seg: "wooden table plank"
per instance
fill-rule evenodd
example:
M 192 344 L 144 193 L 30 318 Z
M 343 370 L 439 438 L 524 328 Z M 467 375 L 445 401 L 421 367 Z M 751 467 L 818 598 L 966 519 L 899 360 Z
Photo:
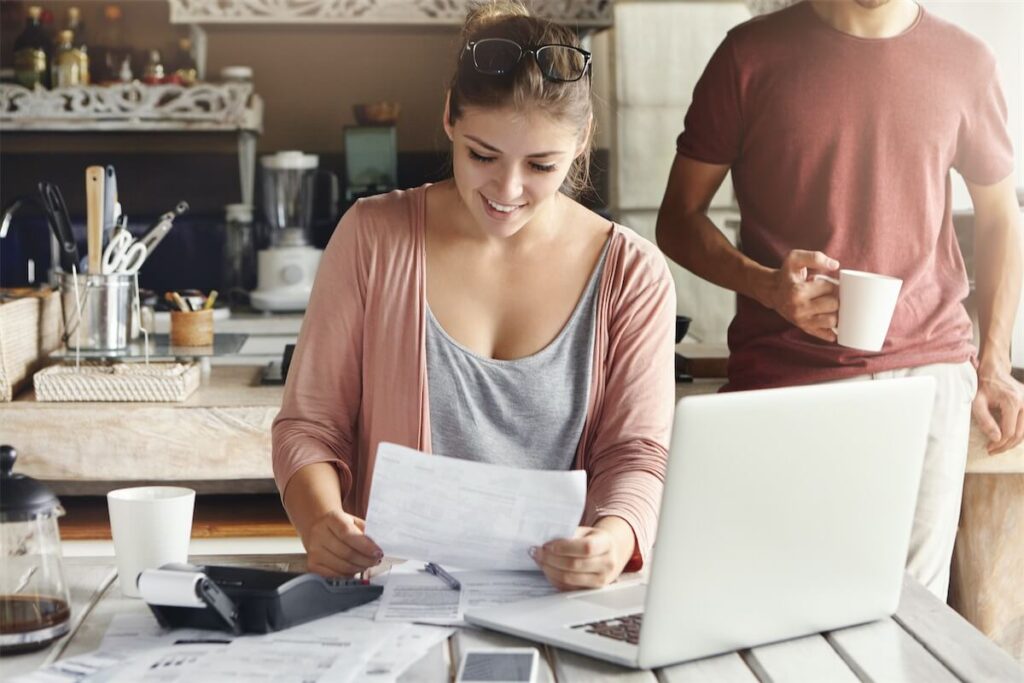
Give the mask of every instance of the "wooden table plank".
M 900 604 L 893 618 L 930 652 L 963 681 L 970 683 L 1005 683 L 1024 682 L 1024 670 L 1007 654 L 919 584 L 908 577 L 904 582 Z
M 832 632 L 825 637 L 858 676 L 867 680 L 886 681 L 927 681 L 931 683 L 955 683 L 959 680 L 938 660 L 892 619 L 885 619 Z
M 589 683 L 601 683 L 605 681 L 613 681 L 617 683 L 655 683 L 657 679 L 653 672 L 645 670 L 633 670 L 610 663 L 580 655 L 566 650 L 550 648 L 551 663 L 557 681 L 563 682 L 582 681 Z
M 745 659 L 748 665 L 761 680 L 769 680 L 775 683 L 788 683 L 828 681 L 830 683 L 858 683 L 859 679 L 823 636 L 815 635 L 806 637 L 774 643 L 754 648 L 746 652 Z
M 548 652 L 546 647 L 540 644 L 501 633 L 472 628 L 458 629 L 451 638 L 452 674 L 456 674 L 463 652 L 469 649 L 480 648 L 536 648 L 539 653 L 539 663 L 537 683 L 554 683 L 555 679 L 548 660 Z
M 692 661 L 658 670 L 657 677 L 660 683 L 756 683 L 760 680 L 748 666 L 739 653 L 734 652 Z
M 741 656 L 737 652 L 709 657 L 657 670 L 657 677 L 660 683 L 756 683 L 760 680 L 748 666 Z

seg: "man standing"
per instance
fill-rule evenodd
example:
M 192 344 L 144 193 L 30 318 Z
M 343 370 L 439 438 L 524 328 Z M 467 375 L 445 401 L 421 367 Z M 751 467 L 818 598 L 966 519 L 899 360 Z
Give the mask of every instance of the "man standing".
M 990 453 L 1002 452 L 1024 440 L 1024 390 L 1010 375 L 1009 342 L 1021 288 L 1022 264 L 1019 213 L 1013 185 L 1013 152 L 1006 125 L 1006 109 L 992 54 L 977 38 L 931 15 L 910 0 L 809 0 L 734 27 L 719 47 L 696 86 L 658 220 L 657 241 L 666 254 L 698 276 L 737 292 L 737 312 L 729 330 L 729 390 L 925 374 L 935 377 L 938 386 L 908 560 L 908 572 L 945 600 L 961 498 L 971 412 L 988 438 Z M 836 286 L 812 276 L 841 266 L 899 277 L 904 283 L 883 350 L 873 354 L 836 345 L 838 302 Z M 981 340 L 979 353 L 972 347 L 972 323 L 962 304 L 970 290 L 952 222 L 950 168 L 964 177 L 975 209 L 975 273 Z M 733 247 L 705 214 L 712 197 L 730 169 L 742 218 L 739 249 Z

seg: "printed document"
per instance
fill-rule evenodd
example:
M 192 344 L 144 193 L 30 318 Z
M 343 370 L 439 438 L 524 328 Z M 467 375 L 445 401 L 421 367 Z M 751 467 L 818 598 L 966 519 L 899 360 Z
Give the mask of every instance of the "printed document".
M 453 589 L 437 577 L 426 573 L 392 572 L 387 580 L 376 617 L 377 621 L 411 621 L 422 623 L 458 626 L 466 625 L 463 616 L 466 610 L 531 599 L 557 593 L 556 589 L 540 571 L 504 571 L 454 570 L 450 572 L 461 583 L 461 590 Z
M 572 537 L 581 520 L 586 494 L 586 476 L 584 471 L 527 470 L 433 455 L 388 443 L 380 443 L 376 457 L 365 531 L 388 556 L 419 559 L 471 569 L 535 570 L 538 566 L 528 554 L 528 549 L 554 539 Z

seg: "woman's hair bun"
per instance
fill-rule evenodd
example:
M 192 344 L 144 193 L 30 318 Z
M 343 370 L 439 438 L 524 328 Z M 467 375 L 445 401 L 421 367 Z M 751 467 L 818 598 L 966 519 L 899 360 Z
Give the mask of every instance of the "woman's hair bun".
M 467 15 L 463 26 L 462 37 L 464 41 L 481 30 L 501 20 L 513 17 L 531 17 L 530 12 L 526 5 L 516 0 L 488 0 L 472 5 Z

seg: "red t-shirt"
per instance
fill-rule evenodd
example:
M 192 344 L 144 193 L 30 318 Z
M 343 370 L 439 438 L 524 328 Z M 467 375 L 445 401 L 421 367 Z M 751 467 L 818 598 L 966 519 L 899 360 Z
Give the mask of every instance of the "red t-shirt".
M 968 294 L 968 279 L 952 225 L 950 168 L 977 185 L 995 184 L 1013 172 L 1013 152 L 1006 125 L 1007 111 L 991 51 L 974 36 L 920 9 L 916 23 L 898 37 L 863 40 L 828 26 L 806 2 L 734 27 L 719 47 L 698 83 L 676 148 L 679 154 L 706 163 L 729 164 L 741 216 L 740 244 L 747 257 L 776 269 L 791 249 L 819 250 L 838 260 L 842 267 L 901 277 L 904 283 L 884 347 L 878 354 L 849 349 L 811 337 L 750 298 L 737 296 L 737 313 L 729 329 L 729 389 L 747 389 L 816 382 L 939 362 L 962 362 L 974 356 L 971 322 L 961 302 Z

